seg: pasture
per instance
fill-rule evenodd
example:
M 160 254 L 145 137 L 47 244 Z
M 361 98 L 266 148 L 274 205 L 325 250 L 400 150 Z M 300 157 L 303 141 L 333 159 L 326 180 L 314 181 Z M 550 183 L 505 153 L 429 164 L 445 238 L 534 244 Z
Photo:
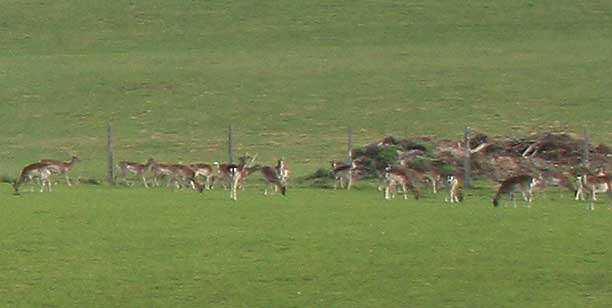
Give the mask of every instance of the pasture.
M 561 200 L 556 192 L 538 196 L 532 208 L 492 208 L 488 189 L 473 190 L 465 203 L 453 206 L 441 202 L 442 195 L 428 196 L 420 201 L 398 199 L 386 202 L 371 189 L 340 191 L 321 189 L 293 189 L 287 198 L 262 196 L 259 189 L 252 188 L 241 194 L 238 202 L 230 202 L 226 192 L 216 191 L 199 194 L 192 191 L 172 192 L 162 189 L 91 187 L 59 187 L 52 194 L 27 193 L 12 197 L 6 186 L 2 186 L 3 199 L 0 247 L 0 306 L 89 307 L 127 306 L 132 307 L 201 306 L 235 307 L 239 306 L 294 307 L 418 306 L 423 307 L 605 307 L 611 303 L 612 283 L 610 275 L 612 247 L 609 243 L 611 211 L 601 207 L 589 214 L 582 203 L 574 202 L 567 194 Z
M 58 0 L 50 2 L 2 1 L 0 17 L 0 176 L 15 178 L 22 167 L 43 158 L 66 159 L 77 154 L 82 160 L 70 175 L 101 179 L 105 176 L 106 124 L 113 123 L 116 160 L 145 161 L 149 156 L 164 162 L 209 162 L 226 160 L 226 126 L 235 125 L 235 153 L 258 153 L 258 161 L 268 165 L 281 156 L 288 161 L 294 180 L 345 156 L 347 127 L 353 127 L 355 146 L 367 143 L 388 134 L 459 139 L 466 125 L 488 134 L 511 136 L 546 131 L 588 131 L 595 142 L 612 143 L 611 88 L 612 2 L 603 0 L 431 1 L 181 1 L 177 0 L 95 1 Z M 538 194 L 532 208 L 492 208 L 490 199 L 494 192 L 490 183 L 480 183 L 477 189 L 467 191 L 466 203 L 450 207 L 440 194 L 419 199 L 385 201 L 372 185 L 361 183 L 351 192 L 290 185 L 288 197 L 262 196 L 260 186 L 250 184 L 237 202 L 230 202 L 226 191 L 196 192 L 100 185 L 54 186 L 53 193 L 25 193 L 16 197 L 8 184 L 0 182 L 0 307 L 167 307 L 171 306 L 266 307 L 408 307 L 607 307 L 612 304 L 611 213 L 602 201 L 592 214 L 567 194 L 562 200 L 553 189 L 544 196 Z

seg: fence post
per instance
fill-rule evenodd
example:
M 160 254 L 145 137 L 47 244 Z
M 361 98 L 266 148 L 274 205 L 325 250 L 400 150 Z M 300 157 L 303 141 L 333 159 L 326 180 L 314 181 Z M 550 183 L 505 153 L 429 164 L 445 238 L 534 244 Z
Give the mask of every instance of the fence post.
M 588 168 L 590 165 L 589 148 L 590 138 L 587 129 L 585 128 L 583 133 L 584 135 L 584 140 L 583 153 L 582 162 L 584 166 Z
M 471 151 L 470 147 L 471 129 L 468 127 L 466 127 L 464 135 L 464 145 L 465 143 L 464 150 L 464 187 L 467 188 L 471 188 Z
M 112 185 L 116 184 L 115 183 L 114 164 L 114 157 L 112 139 L 112 131 L 111 124 L 109 121 L 107 124 L 107 164 L 108 162 L 107 171 L 107 182 Z
M 230 164 L 233 164 L 233 128 L 231 124 L 230 124 L 228 128 L 228 138 L 227 142 L 228 146 L 228 160 Z
M 347 132 L 347 144 L 348 158 L 349 162 L 352 162 L 353 157 L 352 156 L 352 145 L 353 141 L 352 140 L 352 129 L 349 125 Z

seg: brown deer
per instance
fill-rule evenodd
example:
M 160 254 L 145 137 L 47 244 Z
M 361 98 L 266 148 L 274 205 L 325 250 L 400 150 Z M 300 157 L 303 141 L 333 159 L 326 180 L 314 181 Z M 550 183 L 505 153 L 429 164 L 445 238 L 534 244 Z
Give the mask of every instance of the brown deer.
M 384 194 L 384 198 L 388 200 L 388 199 L 395 198 L 397 187 L 401 187 L 404 195 L 404 199 L 408 199 L 407 192 L 407 188 L 410 188 L 414 195 L 415 199 L 419 199 L 420 195 L 419 191 L 413 184 L 410 179 L 405 172 L 406 169 L 390 167 L 385 168 L 384 176 L 385 180 Z
M 563 174 L 559 172 L 547 171 L 549 172 L 542 172 L 540 175 L 543 180 L 539 183 L 541 187 L 548 186 L 554 186 L 559 188 L 559 192 L 561 199 L 563 196 L 563 188 L 575 194 L 578 192 L 568 177 Z
M 150 166 L 150 168 L 153 173 L 153 181 L 155 186 L 160 186 L 160 182 L 162 178 L 167 177 L 169 179 L 166 186 L 169 186 L 174 176 L 173 167 L 174 164 L 164 163 L 160 163 L 156 161 L 154 161 Z
M 247 155 L 239 157 L 239 161 L 238 164 L 220 163 L 216 162 L 212 163 L 218 168 L 217 173 L 214 177 L 214 180 L 212 181 L 211 190 L 213 185 L 220 180 L 225 190 L 228 184 L 231 187 L 233 177 L 230 173 L 230 166 L 235 166 L 241 169 L 245 166 L 251 166 L 254 162 L 257 154 L 251 158 L 247 153 Z
M 274 167 L 265 166 L 261 167 L 261 172 L 263 176 L 267 183 L 264 191 L 264 195 L 268 195 L 268 186 L 273 185 L 275 193 L 279 189 L 282 195 L 286 195 L 287 187 L 286 180 L 287 176 L 283 177 L 282 172 L 283 169 L 279 169 L 277 164 L 277 166 L 273 168 Z
M 19 177 L 13 185 L 16 194 L 18 194 L 20 186 L 27 182 L 31 183 L 33 178 L 37 177 L 41 179 L 41 192 L 43 192 L 46 185 L 49 192 L 51 192 L 51 186 L 49 178 L 52 172 L 50 165 L 45 163 L 38 162 L 36 163 L 30 164 L 24 167 L 21 172 Z M 33 190 L 32 186 L 31 188 L 32 192 Z
M 137 162 L 123 161 L 119 162 L 119 166 L 120 176 L 123 180 L 123 181 L 127 183 L 127 178 L 130 173 L 134 174 L 138 177 L 142 179 L 143 183 L 146 188 L 149 188 L 148 184 L 146 180 L 145 173 L 150 170 L 151 166 L 154 162 L 153 158 L 150 158 L 143 164 Z
M 172 173 L 172 181 L 176 184 L 177 189 L 181 189 L 182 184 L 186 184 L 195 190 L 201 193 L 204 189 L 205 185 L 197 181 L 196 176 L 196 171 L 190 167 L 185 165 L 177 164 L 173 164 L 168 167 Z
M 40 160 L 40 162 L 48 165 L 49 170 L 53 173 L 64 174 L 66 182 L 71 187 L 71 183 L 69 178 L 68 173 L 80 160 L 77 156 L 72 156 L 71 160 L 66 162 L 64 161 L 49 159 L 44 159 Z
M 406 160 L 400 160 L 400 166 L 413 183 L 424 183 L 422 184 L 429 183 L 432 187 L 433 194 L 437 193 L 438 184 L 442 181 L 442 175 L 438 171 L 433 169 L 425 172 L 422 172 L 412 168 L 408 167 Z
M 542 178 L 535 178 L 529 175 L 516 175 L 518 176 L 513 176 L 506 179 L 501 183 L 501 185 L 493 199 L 493 204 L 496 208 L 499 204 L 499 201 L 504 194 L 508 194 L 513 202 L 514 208 L 516 208 L 516 202 L 513 194 L 520 191 L 529 207 L 533 199 L 533 188 L 538 185 Z
M 196 173 L 196 177 L 200 176 L 205 178 L 205 189 L 211 190 L 211 187 L 214 174 L 212 166 L 208 164 L 202 163 L 195 163 L 189 165 L 195 172 Z

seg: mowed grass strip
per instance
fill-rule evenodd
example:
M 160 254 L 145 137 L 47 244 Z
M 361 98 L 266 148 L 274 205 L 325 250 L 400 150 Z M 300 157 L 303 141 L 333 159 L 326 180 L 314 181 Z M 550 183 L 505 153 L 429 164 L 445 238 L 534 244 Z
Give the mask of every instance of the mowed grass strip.
M 7 196 L 0 207 L 0 235 L 0 306 L 81 306 L 94 307 L 119 306 L 273 306 L 277 307 L 306 306 L 413 306 L 430 307 L 451 306 L 552 307 L 606 306 L 612 303 L 612 282 L 610 276 L 612 246 L 609 241 L 611 212 L 603 202 L 592 214 L 587 211 L 584 203 L 574 202 L 568 194 L 562 199 L 555 193 L 539 195 L 531 208 L 493 208 L 490 202 L 491 190 L 475 190 L 468 195 L 465 203 L 453 206 L 443 202 L 443 194 L 428 195 L 421 201 L 398 199 L 384 202 L 381 193 L 371 189 L 344 191 L 304 189 L 291 189 L 288 197 L 274 196 L 264 197 L 259 189 L 251 188 L 240 194 L 238 202 L 231 202 L 224 191 L 199 193 L 161 189 L 90 187 L 57 187 L 53 193 L 25 193 L 11 197 L 8 185 L 2 185 L 1 193 Z

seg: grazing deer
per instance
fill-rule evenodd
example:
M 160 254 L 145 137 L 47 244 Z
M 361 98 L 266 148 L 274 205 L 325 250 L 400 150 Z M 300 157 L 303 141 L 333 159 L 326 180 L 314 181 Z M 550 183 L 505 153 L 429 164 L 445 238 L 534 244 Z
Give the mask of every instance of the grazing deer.
M 190 164 L 189 167 L 191 167 L 195 172 L 196 177 L 201 176 L 205 178 L 205 189 L 206 189 L 210 190 L 211 188 L 213 177 L 214 175 L 212 166 L 208 164 L 200 163 L 196 163 L 194 164 Z
M 397 186 L 400 186 L 404 195 L 404 199 L 407 199 L 407 188 L 410 188 L 414 195 L 415 199 L 419 199 L 420 195 L 418 190 L 413 184 L 410 179 L 405 172 L 405 170 L 400 168 L 386 167 L 384 175 L 385 180 L 384 197 L 386 199 L 395 198 Z
M 41 179 L 41 192 L 43 192 L 46 185 L 49 192 L 51 192 L 51 186 L 49 178 L 52 172 L 49 164 L 38 162 L 25 166 L 22 170 L 19 177 L 13 185 L 16 194 L 18 194 L 20 186 L 27 182 L 31 182 L 34 177 L 37 177 Z M 33 190 L 32 186 L 31 188 L 32 192 Z
M 514 193 L 518 191 L 522 194 L 525 201 L 528 202 L 528 208 L 533 200 L 533 188 L 541 182 L 541 178 L 535 178 L 529 175 L 519 175 L 517 176 L 513 176 L 503 181 L 501 185 L 493 199 L 493 204 L 496 208 L 499 204 L 499 201 L 503 194 L 509 194 L 515 209 L 516 207 L 516 202 L 514 197 Z
M 127 178 L 130 173 L 134 174 L 138 177 L 142 179 L 143 183 L 146 188 L 149 188 L 148 184 L 146 180 L 145 173 L 150 170 L 151 167 L 154 162 L 153 158 L 150 158 L 143 164 L 137 162 L 123 161 L 119 162 L 119 167 L 120 175 L 123 181 L 127 183 Z
M 585 175 L 578 177 L 579 191 L 583 194 L 585 191 L 591 195 L 589 208 L 594 211 L 594 203 L 597 199 L 596 194 L 599 193 L 607 193 L 610 198 L 612 198 L 611 176 L 607 175 L 601 175 L 592 176 Z
M 68 173 L 80 160 L 77 156 L 72 156 L 71 160 L 66 162 L 58 160 L 44 159 L 40 160 L 40 162 L 48 165 L 49 170 L 53 173 L 63 174 L 68 185 L 68 186 L 72 186 L 69 178 Z
M 412 182 L 417 183 L 430 183 L 432 186 L 432 190 L 434 194 L 437 193 L 438 182 L 439 183 L 441 182 L 442 178 L 441 174 L 437 171 L 432 169 L 432 170 L 425 172 L 421 172 L 407 166 L 407 162 L 405 160 L 401 160 L 400 165 L 405 171 L 405 172 Z
M 463 194 L 461 190 L 461 188 L 463 185 L 463 177 L 459 176 L 451 175 L 447 177 L 447 183 L 448 183 L 450 187 L 449 192 L 449 198 L 445 199 L 446 202 L 454 203 L 457 202 L 462 202 L 463 200 Z
M 340 184 L 340 188 L 344 188 L 344 179 L 347 182 L 346 187 L 347 191 L 351 189 L 353 178 L 353 170 L 355 167 L 354 163 L 349 164 L 345 164 L 334 161 L 331 161 L 332 172 L 334 176 L 334 189 L 337 189 L 337 185 Z

